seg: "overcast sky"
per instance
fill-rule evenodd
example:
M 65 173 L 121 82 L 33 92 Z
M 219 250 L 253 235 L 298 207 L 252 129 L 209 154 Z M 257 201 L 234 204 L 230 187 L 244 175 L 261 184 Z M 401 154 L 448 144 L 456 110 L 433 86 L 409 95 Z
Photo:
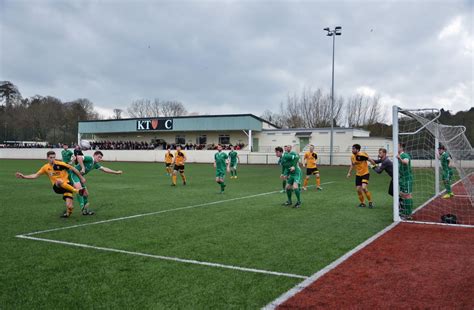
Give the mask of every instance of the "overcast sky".
M 402 107 L 440 107 L 453 111 L 466 110 L 473 106 L 474 71 L 473 52 L 474 41 L 473 32 L 474 1 L 248 1 L 92 1 L 0 0 L 0 80 L 9 80 L 18 86 L 23 96 L 48 95 L 67 101 L 87 97 L 103 116 L 109 116 L 114 108 L 125 109 L 133 100 L 143 98 L 181 101 L 189 111 L 204 114 L 252 113 L 258 115 L 267 109 L 278 112 L 280 102 L 286 102 L 287 93 L 301 93 L 303 88 L 331 90 L 332 38 L 325 36 L 324 27 L 342 26 L 342 36 L 336 37 L 335 78 L 336 95 L 350 96 L 359 92 L 369 95 L 378 94 L 386 107 L 396 104 Z

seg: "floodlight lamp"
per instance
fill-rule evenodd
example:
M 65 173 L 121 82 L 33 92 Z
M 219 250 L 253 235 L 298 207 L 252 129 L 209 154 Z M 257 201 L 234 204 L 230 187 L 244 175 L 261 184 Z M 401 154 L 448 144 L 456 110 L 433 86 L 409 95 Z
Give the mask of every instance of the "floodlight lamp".
M 329 32 L 331 30 L 329 29 L 331 28 L 327 27 L 322 30 L 324 30 Z
M 340 30 L 343 28 L 341 26 L 337 26 L 336 28 L 335 26 L 335 30 Z

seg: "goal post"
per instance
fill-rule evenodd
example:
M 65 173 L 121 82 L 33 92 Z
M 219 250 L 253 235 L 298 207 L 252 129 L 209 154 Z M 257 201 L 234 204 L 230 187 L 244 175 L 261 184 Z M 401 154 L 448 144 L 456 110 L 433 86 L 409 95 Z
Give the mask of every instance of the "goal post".
M 466 130 L 465 126 L 456 126 L 441 124 L 439 120 L 441 114 L 438 109 L 403 109 L 393 105 L 392 112 L 393 120 L 393 182 L 394 186 L 393 213 L 394 221 L 410 221 L 466 225 L 474 226 L 474 155 L 472 147 L 465 134 Z M 398 156 L 399 144 L 405 144 L 405 153 L 410 157 L 410 165 L 401 170 Z M 408 179 L 400 181 L 401 176 Z

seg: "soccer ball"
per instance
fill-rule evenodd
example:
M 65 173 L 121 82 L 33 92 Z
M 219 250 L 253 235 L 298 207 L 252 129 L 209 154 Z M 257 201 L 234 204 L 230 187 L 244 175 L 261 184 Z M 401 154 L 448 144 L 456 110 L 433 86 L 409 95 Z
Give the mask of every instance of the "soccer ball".
M 90 149 L 91 147 L 91 145 L 89 141 L 87 140 L 81 140 L 79 144 L 82 149 Z

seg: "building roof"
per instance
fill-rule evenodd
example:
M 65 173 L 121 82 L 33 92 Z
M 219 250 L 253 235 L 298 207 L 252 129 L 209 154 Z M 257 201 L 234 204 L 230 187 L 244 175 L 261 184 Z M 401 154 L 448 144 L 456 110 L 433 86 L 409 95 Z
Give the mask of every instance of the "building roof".
M 179 119 L 202 118 L 216 118 L 239 117 L 251 117 L 260 121 L 268 124 L 277 129 L 281 128 L 280 127 L 264 119 L 253 114 L 217 114 L 215 115 L 197 115 L 175 116 L 157 116 L 138 118 L 132 118 L 110 119 L 88 120 L 79 121 L 79 123 L 96 122 L 111 122 L 115 121 L 134 120 L 141 120 L 157 118 L 168 118 Z
M 107 133 L 118 133 L 154 131 L 173 131 L 177 132 L 190 131 L 223 131 L 248 130 L 261 131 L 272 127 L 277 129 L 277 126 L 263 119 L 252 114 L 225 114 L 221 115 L 196 115 L 188 116 L 166 117 L 131 118 L 121 119 L 96 120 L 82 121 L 78 121 L 79 134 L 88 133 L 94 134 Z

